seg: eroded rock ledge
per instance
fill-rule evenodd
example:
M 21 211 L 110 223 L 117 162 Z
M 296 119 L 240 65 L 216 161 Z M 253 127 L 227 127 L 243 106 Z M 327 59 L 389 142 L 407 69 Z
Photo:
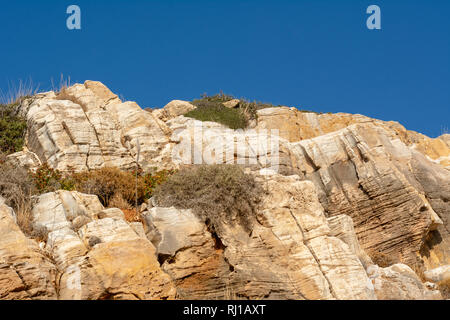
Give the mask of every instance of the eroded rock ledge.
M 119 209 L 104 209 L 96 197 L 75 192 L 61 191 L 45 194 L 38 198 L 32 212 L 33 227 L 48 230 L 47 240 L 40 243 L 25 237 L 15 223 L 12 211 L 3 204 L 0 208 L 0 229 L 5 236 L 0 240 L 0 281 L 3 285 L 0 298 L 7 299 L 228 299 L 236 298 L 245 299 L 428 299 L 441 298 L 438 291 L 429 290 L 409 267 L 402 265 L 390 268 L 378 268 L 358 245 L 350 217 L 342 215 L 335 217 L 329 222 L 319 201 L 313 183 L 300 180 L 298 176 L 276 176 L 261 178 L 267 186 L 267 195 L 259 208 L 249 233 L 240 226 L 224 221 L 220 233 L 215 234 L 189 210 L 154 207 L 143 213 L 143 223 L 128 223 Z
M 245 164 L 267 191 L 249 233 L 240 226 L 224 221 L 220 232 L 214 233 L 189 210 L 153 207 L 142 213 L 143 223 L 127 223 L 120 209 L 103 207 L 95 196 L 63 191 L 41 195 L 36 201 L 32 213 L 34 228 L 48 232 L 47 240 L 39 244 L 25 236 L 16 225 L 13 211 L 0 201 L 0 289 L 0 299 L 221 299 L 226 298 L 273 299 L 432 299 L 440 297 L 435 284 L 425 281 L 446 282 L 450 259 L 450 234 L 448 228 L 450 209 L 450 148 L 448 134 L 435 140 L 408 130 L 397 123 L 380 121 L 359 115 L 305 113 L 292 108 L 283 107 L 258 110 L 258 118 L 247 131 L 233 131 L 216 123 L 199 121 L 183 117 L 184 113 L 196 107 L 187 102 L 175 100 L 162 109 L 144 111 L 135 102 L 123 102 L 100 82 L 89 81 L 65 89 L 58 93 L 51 92 L 40 94 L 24 101 L 19 109 L 29 123 L 24 151 L 9 156 L 10 160 L 32 169 L 45 162 L 55 169 L 81 171 L 111 166 L 127 169 L 134 168 L 138 141 L 141 151 L 140 168 L 176 168 L 183 163 L 183 150 L 214 150 L 215 136 L 231 139 L 232 154 L 245 160 Z M 270 148 L 258 148 L 258 133 L 278 129 L 279 154 L 275 155 Z M 377 267 L 373 258 L 380 254 L 392 256 L 396 263 L 388 268 Z M 267 171 L 265 176 L 259 176 L 275 156 L 279 156 L 278 172 Z M 424 281 L 407 265 L 425 268 Z M 238 140 L 255 147 L 250 153 L 237 147 Z M 202 126 L 201 138 L 193 139 L 196 127 Z

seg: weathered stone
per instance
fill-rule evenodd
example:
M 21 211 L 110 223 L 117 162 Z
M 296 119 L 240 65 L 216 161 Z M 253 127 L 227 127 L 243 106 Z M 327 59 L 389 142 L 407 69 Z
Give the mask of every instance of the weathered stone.
M 92 221 L 92 219 L 86 216 L 77 216 L 72 222 L 73 229 L 76 230 L 80 229 L 83 226 Z
M 358 257 L 365 268 L 373 264 L 372 260 L 370 258 L 360 246 L 357 236 L 354 229 L 353 220 L 349 216 L 345 215 L 339 215 L 332 217 L 328 218 L 327 221 L 331 231 L 330 236 L 336 237 L 343 241 L 357 257 Z
M 167 208 L 153 207 L 148 212 L 143 215 L 145 223 L 145 228 L 148 239 L 154 244 L 157 249 L 158 254 L 173 256 L 181 249 L 193 246 L 196 238 L 203 237 L 207 227 L 197 221 L 196 217 L 192 214 L 190 210 L 178 210 L 174 208 Z
M 0 299 L 57 299 L 56 284 L 56 277 L 57 269 L 45 255 L 40 250 L 36 241 L 28 239 L 22 232 L 16 224 L 10 212 L 11 209 L 4 205 L 0 205 Z
M 225 107 L 230 108 L 237 108 L 239 106 L 240 100 L 238 99 L 232 99 L 232 100 L 225 102 L 222 103 Z
M 442 140 L 447 144 L 447 145 L 450 149 L 450 134 L 443 134 L 443 135 L 438 138 Z
M 383 300 L 435 300 L 442 299 L 440 292 L 435 290 L 429 290 L 420 280 L 411 268 L 402 264 L 396 264 L 387 268 L 381 268 L 375 265 L 370 266 L 367 271 L 375 289 L 378 299 Z
M 122 102 L 102 84 L 97 82 L 86 81 L 84 85 L 78 84 L 63 90 L 58 95 L 52 94 L 39 95 L 21 106 L 21 111 L 28 119 L 27 148 L 37 156 L 40 162 L 47 162 L 52 167 L 63 171 L 70 170 L 80 171 L 108 166 L 115 166 L 123 169 L 134 167 L 137 150 L 137 141 L 139 141 L 141 152 L 140 165 L 144 168 L 149 168 L 167 162 L 164 148 L 168 143 L 168 136 L 170 132 L 163 122 L 155 118 L 149 113 L 143 110 L 134 102 Z
M 245 297 L 252 299 L 264 298 L 275 299 L 374 299 L 375 295 L 365 271 L 357 256 L 338 238 L 328 236 L 330 230 L 312 183 L 299 181 L 298 177 L 272 176 L 267 182 L 268 193 L 265 197 L 253 226 L 250 236 L 241 225 L 224 221 L 217 234 L 211 232 L 188 210 L 177 210 L 173 208 L 153 208 L 146 215 L 147 234 L 156 246 L 163 268 L 172 278 L 181 297 L 192 299 Z
M 114 219 L 125 220 L 125 216 L 122 210 L 121 210 L 117 208 L 110 208 L 103 210 L 98 213 L 97 216 L 100 219 L 110 218 Z
M 356 114 L 338 113 L 334 114 L 330 113 L 317 113 L 305 111 L 301 111 L 295 108 L 283 107 L 277 107 L 258 110 L 258 123 L 257 128 L 264 129 L 279 129 L 281 137 L 291 142 L 314 138 L 323 135 L 343 129 L 353 124 L 372 124 L 381 127 L 392 134 L 393 139 L 399 139 L 406 145 L 417 150 L 431 159 L 446 167 L 450 167 L 450 148 L 444 141 L 448 141 L 446 135 L 442 136 L 438 139 L 429 138 L 417 132 L 406 130 L 403 126 L 396 122 L 392 121 L 387 122 Z
M 155 116 L 161 120 L 163 121 L 167 121 L 174 118 L 185 114 L 190 111 L 194 110 L 196 107 L 190 103 L 185 101 L 178 100 L 174 100 L 170 102 L 169 102 L 164 108 L 153 111 Z
M 259 299 L 430 299 L 440 298 L 431 282 L 425 285 L 409 267 L 398 263 L 386 269 L 373 266 L 370 257 L 380 253 L 395 261 L 415 265 L 419 256 L 425 268 L 425 279 L 441 284 L 447 282 L 447 267 L 450 262 L 450 234 L 448 230 L 450 215 L 450 148 L 448 135 L 433 139 L 406 129 L 398 123 L 381 121 L 360 115 L 340 114 L 318 114 L 285 107 L 258 110 L 258 116 L 247 130 L 234 131 L 214 122 L 202 122 L 181 116 L 196 107 L 187 102 L 174 100 L 162 109 L 144 112 L 135 102 L 123 102 L 100 82 L 87 81 L 64 89 L 59 93 L 50 92 L 39 94 L 22 102 L 19 111 L 29 121 L 24 151 L 9 156 L 8 160 L 32 170 L 45 161 L 54 169 L 80 171 L 112 166 L 124 169 L 134 168 L 138 149 L 140 153 L 139 166 L 145 170 L 152 168 L 172 168 L 191 163 L 241 163 L 254 175 L 267 192 L 250 224 L 250 231 L 234 221 L 221 221 L 221 228 L 212 229 L 199 220 L 191 210 L 160 208 L 151 200 L 140 208 L 145 226 L 138 222 L 127 224 L 121 210 L 103 207 L 96 196 L 60 191 L 35 197 L 32 212 L 33 230 L 47 230 L 47 239 L 39 245 L 18 232 L 14 212 L 0 200 L 0 226 L 13 230 L 0 240 L 0 298 L 56 298 L 54 279 L 60 278 L 60 298 L 103 299 L 131 299 L 174 298 L 176 286 L 178 297 L 192 299 L 242 298 Z M 42 284 L 36 284 L 36 277 L 43 280 Z M 217 146 L 220 141 L 225 144 L 223 149 Z M 52 257 L 54 265 L 44 255 Z M 62 277 L 56 277 L 56 267 Z M 279 134 L 266 130 L 277 129 Z
M 45 227 L 49 232 L 65 228 L 72 228 L 72 221 L 79 216 L 86 216 L 91 219 L 100 211 L 104 209 L 97 197 L 93 195 L 88 195 L 77 192 L 61 191 L 49 193 L 41 195 L 35 199 L 35 204 L 32 209 L 33 225 L 34 228 Z
M 360 244 L 369 255 L 379 252 L 389 255 L 395 260 L 415 264 L 417 255 L 422 248 L 424 236 L 431 231 L 439 228 L 448 213 L 446 206 L 440 209 L 436 206 L 432 207 L 419 188 L 421 184 L 412 170 L 415 159 L 421 156 L 419 152 L 410 149 L 399 140 L 391 140 L 390 135 L 384 128 L 370 124 L 355 124 L 336 132 L 291 144 L 289 157 L 295 159 L 292 164 L 303 179 L 312 180 L 319 191 L 319 198 L 329 216 L 345 214 L 353 219 Z M 448 171 L 438 166 L 429 178 L 449 181 Z M 444 182 L 444 189 L 448 186 Z
M 424 275 L 425 279 L 431 282 L 439 284 L 450 284 L 450 265 L 446 265 L 424 272 Z
M 33 170 L 40 166 L 41 165 L 41 161 L 39 159 L 37 155 L 32 152 L 24 150 L 24 151 L 17 152 L 8 156 L 7 157 L 8 162 L 10 162 L 17 166 L 23 167 L 29 170 Z
M 100 220 L 94 220 L 93 222 L 89 223 L 81 228 L 78 233 L 79 233 L 80 237 L 86 246 L 90 246 L 89 243 L 90 239 L 94 237 L 99 239 L 98 243 L 112 242 L 123 241 L 135 240 L 139 238 L 132 228 L 122 219 L 105 218 Z

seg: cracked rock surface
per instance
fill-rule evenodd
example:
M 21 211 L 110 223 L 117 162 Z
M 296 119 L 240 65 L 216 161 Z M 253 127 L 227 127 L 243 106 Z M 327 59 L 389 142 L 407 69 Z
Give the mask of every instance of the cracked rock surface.
M 250 129 L 234 131 L 214 122 L 201 122 L 182 115 L 196 107 L 186 101 L 174 100 L 162 109 L 144 111 L 135 102 L 123 102 L 103 84 L 91 80 L 60 91 L 39 94 L 22 102 L 19 111 L 28 121 L 25 149 L 7 158 L 31 170 L 45 162 L 55 169 L 81 171 L 111 166 L 127 169 L 134 168 L 138 148 L 140 152 L 139 165 L 145 170 L 155 167 L 171 169 L 198 160 L 196 150 L 203 150 L 199 160 L 214 163 L 218 154 L 217 141 L 228 141 L 222 150 L 231 164 L 237 158 L 264 188 L 265 192 L 248 229 L 232 221 L 220 221 L 221 225 L 214 231 L 191 211 L 150 205 L 141 213 L 141 222 L 126 222 L 124 213 L 118 208 L 104 208 L 96 196 L 62 190 L 35 197 L 29 219 L 34 230 L 45 230 L 47 236 L 39 242 L 25 236 L 18 226 L 16 214 L 0 197 L 0 299 L 442 299 L 436 285 L 448 283 L 448 267 L 450 263 L 450 234 L 448 227 L 450 212 L 450 148 L 448 134 L 435 139 L 407 130 L 396 122 L 385 122 L 358 115 L 340 114 L 316 114 L 285 107 L 262 109 Z M 379 255 L 388 255 L 395 261 L 386 268 L 377 265 Z M 423 274 L 418 274 L 410 267 L 419 264 L 424 268 Z

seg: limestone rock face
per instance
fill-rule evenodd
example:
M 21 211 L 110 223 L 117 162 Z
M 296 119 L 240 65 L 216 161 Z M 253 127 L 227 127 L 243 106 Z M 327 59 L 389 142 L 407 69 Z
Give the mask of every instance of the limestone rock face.
M 253 224 L 251 234 L 245 231 L 242 226 L 225 222 L 217 234 L 212 232 L 188 210 L 179 210 L 172 208 L 153 208 L 145 214 L 149 239 L 155 244 L 158 254 L 163 260 L 162 268 L 174 279 L 179 295 L 183 298 L 192 299 L 241 297 L 255 299 L 376 299 L 373 288 L 360 261 L 347 244 L 335 237 L 329 236 L 330 229 L 312 183 L 307 181 L 301 182 L 297 176 L 286 177 L 273 175 L 268 182 L 268 193 Z
M 47 193 L 34 198 L 30 221 L 34 230 L 42 233 L 41 244 L 26 237 L 17 226 L 15 212 L 0 201 L 0 299 L 234 299 L 440 299 L 436 284 L 447 283 L 450 260 L 450 147 L 449 134 L 433 139 L 406 129 L 398 123 L 381 121 L 360 115 L 340 114 L 317 114 L 286 107 L 261 109 L 249 129 L 234 131 L 214 122 L 202 122 L 182 116 L 196 107 L 188 102 L 173 100 L 161 110 L 144 111 L 135 102 L 123 102 L 100 82 L 88 81 L 54 92 L 41 93 L 22 102 L 19 111 L 28 121 L 25 150 L 9 156 L 7 160 L 31 170 L 46 162 L 54 169 L 82 171 L 111 166 L 127 169 L 134 168 L 137 154 L 140 149 L 139 165 L 144 171 L 154 167 L 172 169 L 187 164 L 237 163 L 245 166 L 266 192 L 248 229 L 232 221 L 221 221 L 220 228 L 214 229 L 190 210 L 158 207 L 153 198 L 141 207 L 142 221 L 129 223 L 120 209 L 103 207 L 96 196 L 66 191 Z M 385 268 L 379 267 L 375 258 L 380 254 L 391 258 L 395 264 Z M 409 266 L 417 265 L 425 267 L 424 278 L 430 282 L 424 284 Z
M 360 246 L 359 242 L 354 229 L 353 220 L 349 216 L 345 215 L 336 215 L 338 216 L 331 217 L 327 219 L 328 224 L 330 228 L 330 235 L 338 238 L 348 245 L 352 252 L 358 257 L 365 268 L 373 264 L 371 259 Z
M 17 166 L 23 167 L 31 170 L 41 165 L 41 162 L 37 155 L 32 152 L 24 150 L 23 151 L 17 152 L 8 156 L 7 157 L 8 162 L 10 162 Z
M 41 252 L 36 241 L 27 238 L 22 232 L 16 224 L 11 213 L 12 209 L 3 204 L 0 205 L 0 299 L 57 299 L 56 284 L 56 280 L 57 270 L 48 257 Z
M 223 103 L 224 106 L 228 108 L 237 108 L 239 106 L 240 100 L 238 99 L 233 99 L 229 101 Z
M 75 268 L 71 268 L 61 277 L 61 284 L 60 299 L 69 299 L 95 300 L 100 299 L 132 300 L 155 299 L 171 299 L 175 297 L 176 291 L 168 275 L 161 271 L 160 267 L 155 255 L 155 249 L 146 238 L 117 242 L 115 241 L 97 244 L 83 259 Z M 71 283 L 79 279 L 79 288 Z
M 178 116 L 185 114 L 190 111 L 195 109 L 196 107 L 190 103 L 185 101 L 179 100 L 174 100 L 170 102 L 164 107 L 165 108 L 152 110 L 153 115 L 159 119 L 163 121 L 167 121 L 172 119 Z
M 374 265 L 369 267 L 367 271 L 370 278 L 373 284 L 379 300 L 437 300 L 442 299 L 440 292 L 436 290 L 429 290 L 420 280 L 411 268 L 402 264 L 396 264 L 386 268 L 381 268 Z
M 84 85 L 79 84 L 63 89 L 58 95 L 52 92 L 35 96 L 30 100 L 22 104 L 20 112 L 28 119 L 27 146 L 30 152 L 36 154 L 40 162 L 48 162 L 51 167 L 61 170 L 71 170 L 79 171 L 99 168 L 105 166 L 114 166 L 125 169 L 135 166 L 134 162 L 138 148 L 137 143 L 139 142 L 141 152 L 140 165 L 144 168 L 156 166 L 165 158 L 164 149 L 168 143 L 169 130 L 162 121 L 153 117 L 151 113 L 144 111 L 135 102 L 128 102 L 122 103 L 118 97 L 102 84 L 97 82 L 87 81 Z
M 114 208 L 104 209 L 96 196 L 82 194 L 77 192 L 59 191 L 42 195 L 36 199 L 31 213 L 33 229 L 44 230 L 48 233 L 46 241 L 41 247 L 33 240 L 26 238 L 15 223 L 10 211 L 4 204 L 0 208 L 0 230 L 2 234 L 0 241 L 0 283 L 4 283 L 1 288 L 0 299 L 36 299 L 40 298 L 65 299 L 174 299 L 176 290 L 169 276 L 161 270 L 154 247 L 139 228 L 130 225 L 124 219 L 124 215 Z
M 406 130 L 403 126 L 396 122 L 392 121 L 387 122 L 371 118 L 358 114 L 333 113 L 320 114 L 304 111 L 300 111 L 296 108 L 282 107 L 262 109 L 258 111 L 258 123 L 257 128 L 264 129 L 279 129 L 281 137 L 291 142 L 295 142 L 316 137 L 343 129 L 353 124 L 372 124 L 383 128 L 405 144 L 417 150 L 436 162 L 446 167 L 450 167 L 450 148 L 448 144 L 448 135 L 444 135 L 436 139 L 429 138 L 417 132 Z
M 360 243 L 369 255 L 381 252 L 389 255 L 401 262 L 414 264 L 416 255 L 421 249 L 424 237 L 431 231 L 439 229 L 449 212 L 446 204 L 438 201 L 449 185 L 450 177 L 447 170 L 428 161 L 426 178 L 443 182 L 440 190 L 424 183 L 425 178 L 418 175 L 419 171 L 414 168 L 415 162 L 426 161 L 422 154 L 404 145 L 399 139 L 393 141 L 384 128 L 370 124 L 354 124 L 344 129 L 325 135 L 291 144 L 290 151 L 294 158 L 293 164 L 299 167 L 294 169 L 305 179 L 313 181 L 319 191 L 319 196 L 328 216 L 344 214 L 352 217 Z M 449 234 L 443 230 L 443 238 Z M 431 205 L 434 198 L 437 205 Z M 428 195 L 425 188 L 430 189 Z
M 445 134 L 439 137 L 439 138 L 445 142 L 450 149 L 450 134 Z

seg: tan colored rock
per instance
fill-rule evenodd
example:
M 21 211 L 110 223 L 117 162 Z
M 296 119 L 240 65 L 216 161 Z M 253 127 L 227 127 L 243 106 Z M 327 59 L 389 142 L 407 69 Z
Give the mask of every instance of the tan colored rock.
M 36 95 L 32 101 L 28 101 L 21 106 L 21 113 L 25 115 L 28 121 L 27 146 L 30 151 L 37 155 L 40 162 L 48 162 L 51 167 L 64 171 L 69 170 L 79 171 L 98 168 L 106 166 L 115 166 L 124 169 L 134 167 L 138 139 L 141 149 L 141 159 L 140 164 L 144 169 L 159 165 L 161 161 L 167 163 L 165 149 L 170 131 L 161 120 L 156 119 L 149 113 L 143 110 L 134 102 L 122 102 L 102 84 L 97 82 L 86 81 L 84 85 L 78 84 L 63 90 L 58 95 L 52 94 Z
M 424 275 L 425 279 L 431 282 L 439 284 L 450 284 L 450 265 L 446 265 L 424 272 Z
M 174 208 L 166 208 L 154 207 L 143 215 L 145 223 L 145 229 L 148 239 L 154 244 L 157 249 L 158 254 L 173 256 L 181 249 L 193 246 L 196 238 L 203 237 L 206 230 L 206 227 L 201 223 L 195 221 L 197 220 L 190 210 L 178 210 Z
M 161 112 L 159 116 L 158 116 L 161 120 L 166 121 L 185 114 L 190 111 L 191 111 L 197 108 L 196 107 L 190 103 L 185 101 L 178 100 L 174 100 L 170 102 L 169 102 L 164 108 L 160 110 Z
M 440 292 L 436 290 L 429 290 L 420 280 L 411 268 L 402 264 L 396 264 L 386 268 L 381 268 L 375 265 L 370 266 L 367 271 L 375 289 L 376 294 L 379 300 L 437 300 L 442 299 Z
M 357 256 L 365 268 L 373 264 L 372 260 L 370 258 L 360 246 L 356 233 L 355 233 L 353 221 L 349 216 L 345 215 L 338 215 L 327 219 L 328 224 L 330 228 L 330 236 L 338 238 L 348 245 L 349 249 Z
M 56 277 L 57 269 L 45 255 L 40 250 L 36 241 L 28 239 L 22 232 L 16 224 L 11 214 L 11 209 L 4 205 L 0 205 L 0 300 L 23 299 L 57 299 L 56 286 Z
M 392 137 L 399 139 L 406 145 L 414 148 L 431 159 L 446 167 L 450 167 L 450 146 L 446 145 L 444 139 L 433 139 L 419 133 L 407 130 L 397 122 L 391 121 L 387 122 L 371 118 L 357 114 L 335 113 L 317 113 L 301 111 L 295 108 L 281 107 L 258 110 L 258 123 L 257 128 L 264 129 L 279 129 L 281 137 L 291 142 L 295 142 L 316 137 L 343 129 L 353 124 L 361 124 L 370 123 L 382 127 L 392 133 Z
M 42 227 L 50 231 L 45 246 L 45 250 L 54 260 L 58 268 L 59 299 L 171 299 L 175 297 L 176 291 L 169 276 L 162 271 L 155 254 L 155 249 L 145 236 L 142 224 L 136 225 L 131 225 L 126 222 L 122 211 L 116 208 L 104 209 L 96 196 L 82 194 L 77 192 L 60 191 L 42 195 L 37 198 L 32 211 L 34 227 Z
M 97 216 L 100 219 L 111 218 L 115 220 L 125 220 L 125 216 L 122 210 L 121 210 L 117 208 L 110 208 L 103 210 L 98 213 Z
M 288 145 L 289 158 L 293 160 L 293 170 L 299 173 L 303 178 L 314 182 L 319 191 L 319 199 L 330 217 L 345 213 L 353 219 L 360 244 L 369 255 L 381 252 L 390 256 L 397 261 L 415 264 L 417 255 L 422 247 L 424 235 L 442 227 L 448 211 L 446 203 L 438 202 L 448 185 L 444 182 L 449 180 L 448 171 L 426 159 L 419 153 L 409 148 L 399 140 L 391 140 L 390 133 L 381 127 L 369 123 L 352 125 L 347 128 L 328 134 Z M 427 176 L 417 174 L 423 169 L 418 166 L 427 163 Z M 436 181 L 442 181 L 440 190 L 435 187 Z M 424 183 L 427 178 L 434 179 L 435 183 Z
M 46 244 L 45 249 L 53 258 L 59 270 L 62 272 L 66 269 L 73 264 L 78 263 L 81 259 L 88 251 L 88 247 L 81 240 L 77 233 L 72 229 L 68 227 L 64 227 L 53 231 L 48 234 L 48 239 Z
M 135 231 L 122 219 L 105 218 L 100 220 L 94 220 L 93 222 L 89 223 L 81 228 L 78 233 L 81 239 L 87 247 L 92 247 L 94 246 L 89 244 L 92 238 L 98 239 L 95 244 L 109 242 L 116 242 L 123 241 L 136 240 L 139 238 Z
M 232 100 L 225 102 L 222 103 L 225 107 L 230 108 L 237 108 L 239 106 L 240 100 L 238 99 L 232 99 Z
M 330 230 L 312 183 L 299 181 L 299 177 L 272 176 L 267 182 L 268 193 L 252 226 L 251 236 L 239 225 L 224 221 L 217 234 L 212 233 L 188 210 L 177 210 L 173 208 L 152 208 L 146 215 L 147 236 L 155 245 L 164 270 L 173 278 L 180 297 L 188 299 L 229 298 L 243 297 L 253 299 L 375 299 L 373 288 L 359 259 L 346 244 L 337 238 L 328 236 Z
M 92 221 L 92 219 L 86 216 L 77 216 L 72 222 L 73 229 L 77 231 L 78 230 L 83 226 Z
M 97 245 L 92 249 L 78 266 L 73 267 L 63 274 L 61 280 L 60 299 L 80 299 L 85 300 L 108 299 L 125 299 L 129 300 L 144 299 L 175 299 L 176 290 L 167 274 L 161 271 L 160 267 L 155 255 L 155 250 L 148 240 L 136 239 L 138 240 L 101 243 Z
M 443 135 L 438 138 L 442 140 L 447 144 L 447 145 L 450 149 L 450 134 L 443 134 Z
M 79 216 L 86 216 L 91 219 L 95 217 L 97 213 L 104 209 L 97 197 L 93 195 L 88 195 L 77 192 L 61 191 L 49 193 L 41 195 L 35 199 L 35 204 L 32 210 L 33 224 L 34 228 L 45 227 L 49 232 L 65 228 L 72 228 L 72 221 Z
M 37 155 L 32 152 L 23 150 L 25 151 L 23 151 L 17 152 L 8 156 L 7 155 L 7 160 L 14 164 L 14 165 L 26 168 L 30 170 L 36 169 L 37 167 L 41 165 L 41 163 Z
M 416 257 L 421 249 L 430 251 L 420 253 L 429 269 L 449 262 L 450 236 L 444 225 L 448 225 L 450 203 L 447 198 L 450 193 L 450 173 L 413 147 L 402 142 L 401 130 L 390 124 L 383 124 L 362 116 L 354 116 L 360 121 L 343 129 L 322 135 L 323 131 L 334 129 L 352 122 L 354 118 L 342 116 L 344 120 L 333 122 L 331 128 L 321 126 L 316 114 L 299 112 L 288 108 L 261 109 L 272 116 L 265 121 L 277 129 L 294 115 L 319 122 L 312 132 L 300 131 L 295 125 L 286 137 L 292 140 L 319 134 L 313 138 L 292 143 L 280 137 L 278 154 L 270 151 L 270 145 L 275 137 L 267 133 L 267 139 L 261 139 L 263 126 L 256 130 L 233 131 L 220 125 L 181 117 L 166 122 L 174 133 L 171 140 L 177 143 L 173 149 L 173 162 L 178 163 L 193 163 L 198 160 L 202 163 L 213 164 L 230 154 L 232 164 L 241 159 L 243 164 L 253 169 L 265 168 L 261 173 L 270 174 L 274 162 L 279 164 L 276 172 L 287 175 L 298 174 L 302 179 L 313 181 L 318 190 L 321 203 L 330 217 L 345 214 L 352 218 L 361 247 L 370 255 L 382 252 L 398 262 L 416 265 Z M 217 149 L 218 142 L 234 141 L 223 150 Z M 192 150 L 201 150 L 198 157 L 192 155 Z M 266 141 L 267 146 L 260 147 L 261 141 Z M 331 115 L 322 115 L 332 121 Z M 427 234 L 430 238 L 423 244 Z

